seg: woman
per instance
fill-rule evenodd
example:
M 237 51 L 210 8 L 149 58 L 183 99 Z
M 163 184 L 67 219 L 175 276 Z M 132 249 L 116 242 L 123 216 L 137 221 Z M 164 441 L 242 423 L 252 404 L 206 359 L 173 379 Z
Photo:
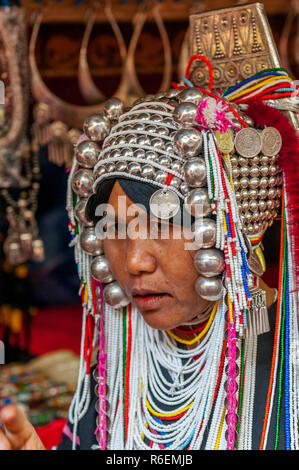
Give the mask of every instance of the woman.
M 297 368 L 291 357 L 290 343 L 295 344 L 298 337 L 292 263 L 287 224 L 282 222 L 282 247 L 278 308 L 275 316 L 275 290 L 269 288 L 258 278 L 263 274 L 261 254 L 258 249 L 263 233 L 277 215 L 277 199 L 280 193 L 281 178 L 275 165 L 280 147 L 271 158 L 260 152 L 259 141 L 262 135 L 246 125 L 241 109 L 234 113 L 240 122 L 231 150 L 222 150 L 223 139 L 216 140 L 217 130 L 226 135 L 226 148 L 232 131 L 221 129 L 224 115 L 214 112 L 222 99 L 194 88 L 188 87 L 144 99 L 126 111 L 116 98 L 106 103 L 105 116 L 91 116 L 84 124 L 85 133 L 76 147 L 76 158 L 69 180 L 68 210 L 80 280 L 83 309 L 82 351 L 77 388 L 59 449 L 253 449 L 298 448 L 297 415 L 298 411 Z M 0 417 L 7 430 L 1 432 L 1 446 L 8 448 L 43 448 L 32 427 L 14 406 L 2 409 Z M 244 174 L 248 174 L 249 184 L 262 187 L 259 191 L 236 193 Z M 225 112 L 226 123 L 233 130 L 232 109 L 228 103 Z M 90 359 L 93 347 L 98 347 L 98 365 L 92 369 Z M 263 192 L 263 174 L 276 175 Z M 215 109 L 208 122 L 201 109 Z M 271 130 L 272 113 L 267 109 L 268 125 Z M 256 167 L 269 169 L 259 170 L 257 183 Z M 254 126 L 261 127 L 257 116 Z M 244 159 L 245 152 L 255 155 Z M 92 185 L 94 193 L 87 201 Z M 283 205 L 283 215 L 290 216 Z

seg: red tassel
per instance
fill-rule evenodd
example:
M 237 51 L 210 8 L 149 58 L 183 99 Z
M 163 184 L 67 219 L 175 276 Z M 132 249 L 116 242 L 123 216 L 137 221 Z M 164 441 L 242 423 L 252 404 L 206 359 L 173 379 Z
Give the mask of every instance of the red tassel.
M 299 140 L 295 129 L 285 114 L 278 110 L 265 104 L 259 100 L 255 100 L 250 103 L 246 112 L 248 116 L 254 120 L 256 126 L 261 128 L 270 126 L 275 128 L 280 132 L 282 139 L 282 147 L 278 159 L 278 163 L 282 171 L 285 185 L 285 189 L 287 197 L 288 223 L 290 230 L 290 248 L 293 255 L 295 283 L 296 290 L 299 290 L 299 179 Z

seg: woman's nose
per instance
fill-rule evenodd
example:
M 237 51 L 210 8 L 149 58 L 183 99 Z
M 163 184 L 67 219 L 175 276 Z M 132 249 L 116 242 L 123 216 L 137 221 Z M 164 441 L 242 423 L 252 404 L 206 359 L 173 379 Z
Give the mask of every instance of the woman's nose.
M 128 272 L 134 275 L 138 275 L 142 272 L 154 272 L 156 268 L 156 259 L 154 255 L 151 251 L 149 242 L 148 240 L 138 239 L 133 240 L 128 238 L 127 242 L 126 253 L 126 259 L 124 269 Z

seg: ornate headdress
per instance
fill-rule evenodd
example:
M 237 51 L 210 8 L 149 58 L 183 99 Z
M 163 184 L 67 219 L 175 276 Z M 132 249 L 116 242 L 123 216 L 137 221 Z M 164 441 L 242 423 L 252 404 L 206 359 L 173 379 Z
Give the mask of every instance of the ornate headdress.
M 282 244 L 280 260 L 280 279 L 272 374 L 269 386 L 261 448 L 265 448 L 272 414 L 275 374 L 278 370 L 279 337 L 285 338 L 288 405 L 286 409 L 288 426 L 286 448 L 298 448 L 297 410 L 298 400 L 296 361 L 290 361 L 290 350 L 298 344 L 295 259 L 291 245 L 297 242 L 295 227 L 297 213 L 294 156 L 298 150 L 298 139 L 293 126 L 279 108 L 292 105 L 291 98 L 298 93 L 286 71 L 280 68 L 261 7 L 257 4 L 192 16 L 191 58 L 181 83 L 167 92 L 139 100 L 128 110 L 116 97 L 106 103 L 103 115 L 92 115 L 84 122 L 84 132 L 76 146 L 74 163 L 69 178 L 68 207 L 81 285 L 83 312 L 82 358 L 77 391 L 70 412 L 70 418 L 74 424 L 74 449 L 78 422 L 86 412 L 89 402 L 90 358 L 93 346 L 99 342 L 98 365 L 95 374 L 99 398 L 97 436 L 100 449 L 126 449 L 166 448 L 171 449 L 251 448 L 252 416 L 257 335 L 269 331 L 265 294 L 258 286 L 257 279 L 265 270 L 260 244 L 264 233 L 278 215 L 282 200 Z M 194 288 L 201 297 L 216 302 L 206 326 L 195 339 L 204 338 L 194 350 L 181 350 L 173 340 L 178 339 L 172 331 L 159 332 L 149 327 L 131 304 L 113 276 L 103 250 L 103 240 L 96 237 L 95 229 L 84 213 L 88 198 L 107 178 L 128 178 L 157 187 L 150 200 L 150 211 L 159 218 L 170 219 L 178 212 L 182 200 L 187 213 L 195 217 L 192 229 L 197 249 L 194 261 L 199 275 Z M 156 402 L 174 407 L 166 414 Z M 171 380 L 163 380 L 163 367 L 170 371 Z M 192 379 L 182 379 L 183 372 L 191 374 Z M 244 388 L 243 398 L 237 391 L 239 386 Z M 195 354 L 200 358 L 192 362 Z

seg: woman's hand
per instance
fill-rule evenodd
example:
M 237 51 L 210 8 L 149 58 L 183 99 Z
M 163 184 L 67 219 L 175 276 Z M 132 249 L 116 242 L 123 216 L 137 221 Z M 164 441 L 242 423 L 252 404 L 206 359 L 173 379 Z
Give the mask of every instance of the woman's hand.
M 4 426 L 0 427 L 0 450 L 46 450 L 42 442 L 39 438 L 34 428 L 27 418 L 24 411 L 17 405 L 11 404 L 2 408 L 0 412 L 0 421 Z

